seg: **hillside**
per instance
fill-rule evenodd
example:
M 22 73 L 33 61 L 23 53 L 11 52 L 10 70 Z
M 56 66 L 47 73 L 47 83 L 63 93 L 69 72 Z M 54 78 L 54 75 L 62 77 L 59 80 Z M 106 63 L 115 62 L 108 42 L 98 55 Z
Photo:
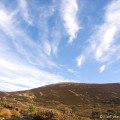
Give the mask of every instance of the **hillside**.
M 58 84 L 55 84 L 42 87 L 29 90 L 25 91 L 13 92 L 0 92 L 1 106 L 2 108 L 5 107 L 10 110 L 10 107 L 19 109 L 20 113 L 23 114 L 23 112 L 26 116 L 28 113 L 28 109 L 29 105 L 33 104 L 36 107 L 37 111 L 46 110 L 52 110 L 64 116 L 63 120 L 67 120 L 71 119 L 76 120 L 80 120 L 100 119 L 101 116 L 106 120 L 108 115 L 112 115 L 110 119 L 113 119 L 113 117 L 117 117 L 115 118 L 118 119 L 120 118 L 120 85 L 119 83 L 103 84 L 97 84 L 69 83 L 62 83 Z M 56 118 L 56 120 L 58 119 L 59 120 L 63 118 Z M 43 119 L 42 117 L 41 120 Z

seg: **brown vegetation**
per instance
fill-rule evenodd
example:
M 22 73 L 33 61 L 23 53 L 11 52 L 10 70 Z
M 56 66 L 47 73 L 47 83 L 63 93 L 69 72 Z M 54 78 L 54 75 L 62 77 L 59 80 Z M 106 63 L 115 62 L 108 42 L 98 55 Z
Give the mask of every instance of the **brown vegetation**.
M 30 116 L 31 116 L 35 119 L 39 118 L 39 120 L 82 120 L 99 119 L 102 114 L 104 116 L 109 114 L 114 115 L 120 117 L 120 89 L 120 84 L 89 84 L 69 83 L 60 83 L 62 84 L 51 85 L 34 89 L 26 91 L 18 92 L 12 92 L 0 93 L 0 102 L 1 106 L 0 111 L 0 116 L 8 117 L 8 118 L 12 116 L 21 116 L 17 118 L 17 119 L 23 116 L 21 119 L 26 119 Z M 31 107 L 30 106 L 30 105 L 35 105 Z

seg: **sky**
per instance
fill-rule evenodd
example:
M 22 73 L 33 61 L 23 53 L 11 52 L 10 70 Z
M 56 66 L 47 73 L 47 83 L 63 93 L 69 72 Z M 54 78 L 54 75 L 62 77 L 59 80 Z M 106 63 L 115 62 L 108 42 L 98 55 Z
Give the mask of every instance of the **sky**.
M 62 82 L 68 82 L 91 83 L 120 83 L 120 0 L 0 0 L 0 91 L 14 91 L 25 90 L 34 88 L 46 85 L 51 84 Z

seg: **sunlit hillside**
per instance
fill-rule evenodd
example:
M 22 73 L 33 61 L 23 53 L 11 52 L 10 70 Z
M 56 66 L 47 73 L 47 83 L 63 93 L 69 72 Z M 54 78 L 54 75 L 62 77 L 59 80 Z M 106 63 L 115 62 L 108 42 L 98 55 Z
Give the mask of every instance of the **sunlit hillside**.
M 11 93 L 6 92 L 0 93 L 1 98 L 0 99 L 1 106 L 0 107 L 1 111 L 0 115 L 2 119 L 3 118 L 5 117 L 10 119 L 8 120 L 14 120 L 16 115 L 18 120 L 18 118 L 21 120 L 26 120 L 31 116 L 36 120 L 94 120 L 92 119 L 99 120 L 101 116 L 102 117 L 106 120 L 109 115 L 111 115 L 111 119 L 110 120 L 114 117 L 120 118 L 120 84 L 114 83 L 116 84 L 90 84 L 70 83 L 61 83 L 59 84 L 55 84 L 42 87 L 30 90 L 18 92 L 9 92 Z M 5 110 L 8 112 L 6 114 L 1 112 L 5 112 Z

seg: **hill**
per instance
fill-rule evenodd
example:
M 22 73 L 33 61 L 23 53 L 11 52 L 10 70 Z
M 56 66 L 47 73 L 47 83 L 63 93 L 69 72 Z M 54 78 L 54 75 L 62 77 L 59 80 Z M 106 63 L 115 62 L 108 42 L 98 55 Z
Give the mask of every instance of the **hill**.
M 50 113 L 48 114 L 52 114 L 49 112 L 52 111 L 53 117 L 55 113 L 58 117 L 54 118 L 54 120 L 70 120 L 68 119 L 75 120 L 80 120 L 100 119 L 100 117 L 101 117 L 106 120 L 108 116 L 110 119 L 114 119 L 116 116 L 116 119 L 120 119 L 120 85 L 119 83 L 103 84 L 94 84 L 74 83 L 58 83 L 60 84 L 55 84 L 42 87 L 24 91 L 12 92 L 0 92 L 1 110 L 2 108 L 11 109 L 18 109 L 22 115 L 26 116 L 29 114 L 28 111 L 30 105 L 34 105 L 35 106 L 38 113 L 41 114 L 40 112 L 42 111 L 42 114 L 46 114 L 45 110 L 46 111 Z M 44 120 L 48 118 L 40 118 L 40 120 Z M 52 117 L 48 120 L 52 119 L 51 120 L 53 119 Z

